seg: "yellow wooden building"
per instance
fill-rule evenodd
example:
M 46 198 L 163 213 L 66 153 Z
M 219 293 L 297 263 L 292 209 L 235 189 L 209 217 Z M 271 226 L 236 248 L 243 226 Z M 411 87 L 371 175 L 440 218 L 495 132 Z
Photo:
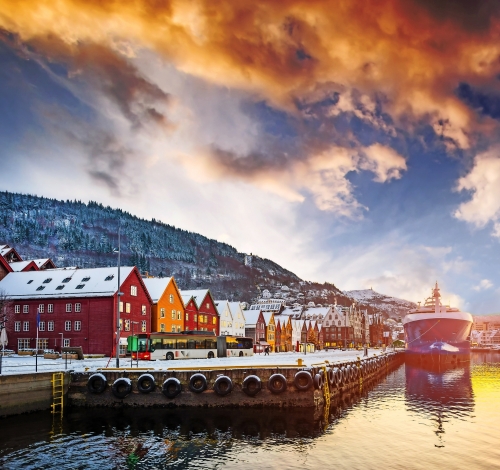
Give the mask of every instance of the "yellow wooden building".
M 266 326 L 266 340 L 270 347 L 270 351 L 275 352 L 276 333 L 276 329 L 274 316 L 274 312 L 262 312 L 265 320 Z

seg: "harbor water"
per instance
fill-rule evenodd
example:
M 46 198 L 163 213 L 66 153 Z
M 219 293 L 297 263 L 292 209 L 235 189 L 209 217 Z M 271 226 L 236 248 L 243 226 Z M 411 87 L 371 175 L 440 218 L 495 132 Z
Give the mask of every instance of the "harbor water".
M 500 353 L 472 353 L 470 364 L 442 369 L 405 364 L 373 384 L 360 387 L 355 393 L 343 396 L 340 401 L 331 403 L 330 409 L 282 410 L 229 408 L 209 409 L 166 408 L 156 409 L 66 409 L 62 420 L 48 411 L 0 419 L 0 469 L 211 469 L 226 468 L 249 469 L 423 469 L 446 468 L 489 469 L 500 468 L 500 447 L 498 443 L 498 425 L 500 416 Z

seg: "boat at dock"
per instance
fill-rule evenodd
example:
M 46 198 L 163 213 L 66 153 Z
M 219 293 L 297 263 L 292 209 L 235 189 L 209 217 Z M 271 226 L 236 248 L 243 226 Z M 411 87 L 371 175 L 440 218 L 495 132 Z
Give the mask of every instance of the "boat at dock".
M 410 310 L 403 320 L 406 353 L 409 360 L 415 359 L 419 361 L 428 360 L 441 363 L 466 361 L 470 360 L 470 335 L 473 319 L 471 314 L 441 303 L 440 298 L 440 291 L 437 282 L 432 290 L 432 296 L 426 299 L 423 306 L 419 304 L 417 308 Z

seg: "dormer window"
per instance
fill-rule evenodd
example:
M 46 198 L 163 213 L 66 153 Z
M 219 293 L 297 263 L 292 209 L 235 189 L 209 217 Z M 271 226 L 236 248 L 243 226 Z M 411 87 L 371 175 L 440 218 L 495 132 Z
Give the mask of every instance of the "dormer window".
M 113 279 L 114 277 L 114 275 L 108 275 L 105 279 L 105 281 L 109 281 Z
M 71 277 L 68 277 L 62 280 L 64 281 L 61 282 L 65 283 L 68 283 L 71 279 Z
M 30 284 L 34 281 L 32 280 L 30 280 L 26 283 L 29 284 Z
M 86 282 L 90 280 L 90 277 L 87 277 L 83 278 L 81 282 Z
M 40 286 L 35 290 L 40 291 L 41 291 L 46 287 L 44 286 Z
M 75 289 L 81 289 L 86 285 L 84 284 L 81 284 L 77 285 Z
M 48 278 L 44 280 L 43 283 L 46 284 L 50 283 L 52 280 L 52 278 Z
M 60 290 L 64 289 L 65 286 L 64 285 L 60 285 L 56 287 L 56 290 Z

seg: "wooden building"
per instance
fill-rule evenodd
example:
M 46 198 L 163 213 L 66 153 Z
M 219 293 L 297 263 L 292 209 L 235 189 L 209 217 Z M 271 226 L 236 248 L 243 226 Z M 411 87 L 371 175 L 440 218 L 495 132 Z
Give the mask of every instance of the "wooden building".
M 143 281 L 152 299 L 153 304 L 151 311 L 151 330 L 157 332 L 179 332 L 185 330 L 185 312 L 184 305 L 180 291 L 173 277 L 168 277 L 164 278 L 144 278 Z

